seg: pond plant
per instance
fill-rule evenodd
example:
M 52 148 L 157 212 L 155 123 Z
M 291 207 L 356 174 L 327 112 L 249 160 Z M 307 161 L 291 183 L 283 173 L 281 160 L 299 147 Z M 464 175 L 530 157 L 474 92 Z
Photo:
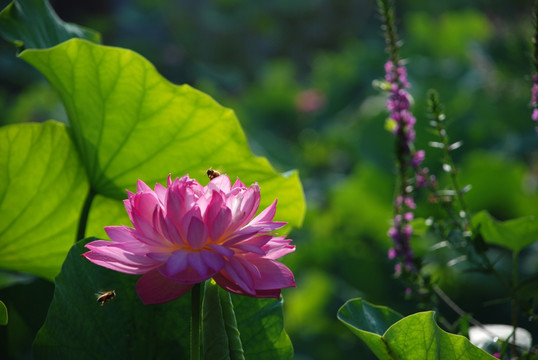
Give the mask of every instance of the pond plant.
M 254 156 L 235 113 L 189 85 L 176 85 L 166 80 L 146 58 L 131 50 L 103 45 L 97 31 L 62 21 L 46 0 L 14 0 L 0 12 L 0 35 L 15 46 L 17 58 L 39 71 L 61 98 L 67 121 L 50 120 L 38 123 L 19 123 L 0 126 L 0 263 L 3 288 L 34 276 L 55 284 L 52 299 L 45 301 L 46 316 L 31 344 L 31 357 L 38 359 L 151 359 L 293 359 L 293 345 L 285 329 L 282 289 L 296 287 L 295 276 L 303 270 L 282 263 L 302 250 L 294 245 L 290 231 L 302 225 L 307 204 L 297 170 L 280 173 L 265 158 Z M 471 211 L 465 199 L 472 186 L 462 185 L 453 152 L 464 147 L 449 137 L 447 114 L 435 89 L 427 92 L 430 149 L 418 149 L 416 123 L 405 59 L 401 58 L 394 4 L 389 0 L 378 0 L 388 57 L 383 66 L 384 78 L 373 83 L 386 97 L 387 120 L 383 125 L 394 136 L 395 182 L 393 216 L 386 230 L 391 245 L 387 255 L 395 271 L 377 276 L 396 276 L 405 286 L 405 297 L 417 302 L 422 311 L 407 316 L 357 297 L 346 302 L 335 315 L 378 359 L 538 359 L 538 351 L 520 319 L 535 323 L 537 275 L 521 274 L 520 254 L 538 241 L 538 223 L 533 216 L 497 221 L 487 210 Z M 510 306 L 510 324 L 484 324 L 448 296 L 433 269 L 445 266 L 459 266 L 470 272 L 493 276 L 507 296 L 493 301 Z M 530 95 L 531 120 L 538 121 L 538 51 L 535 47 L 532 57 L 534 67 Z M 10 302 L 0 302 L 0 327 L 10 325 Z M 438 158 L 443 174 L 435 174 L 424 165 L 426 158 Z M 438 310 L 442 306 L 457 315 L 455 323 Z M 323 105 L 321 92 L 311 91 L 316 97 L 315 111 Z M 508 256 L 511 262 L 508 272 L 498 264 Z M 538 25 L 535 21 L 534 45 L 538 43 Z M 446 175 L 447 186 L 437 180 Z M 350 221 L 362 221 L 349 213 Z M 16 334 L 6 341 L 16 342 Z

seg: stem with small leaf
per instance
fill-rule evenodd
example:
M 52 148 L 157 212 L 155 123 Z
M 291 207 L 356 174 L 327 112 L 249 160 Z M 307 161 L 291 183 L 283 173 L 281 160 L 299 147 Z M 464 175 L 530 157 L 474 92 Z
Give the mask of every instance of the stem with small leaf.
M 201 341 L 200 343 L 202 329 L 201 324 L 202 319 L 201 308 L 202 310 L 203 292 L 205 287 L 205 283 L 204 282 L 195 284 L 191 290 L 191 330 L 190 343 L 191 347 L 190 352 L 190 360 L 201 360 Z

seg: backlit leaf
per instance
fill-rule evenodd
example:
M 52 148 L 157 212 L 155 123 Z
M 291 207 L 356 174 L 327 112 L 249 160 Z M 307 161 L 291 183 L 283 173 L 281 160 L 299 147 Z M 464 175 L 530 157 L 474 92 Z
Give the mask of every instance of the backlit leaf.
M 64 125 L 52 121 L 41 124 L 29 123 L 5 126 L 0 128 L 0 263 L 2 268 L 35 274 L 52 280 L 59 271 L 62 263 L 69 249 L 75 241 L 80 213 L 88 188 L 86 177 L 81 163 Z
M 208 96 L 186 85 L 178 86 L 166 81 L 148 61 L 136 53 L 129 50 L 98 45 L 79 39 L 72 39 L 53 48 L 44 50 L 26 50 L 20 56 L 43 73 L 59 93 L 65 105 L 69 120 L 71 133 L 85 165 L 92 187 L 96 193 L 114 199 L 125 199 L 127 189 L 134 191 L 137 179 L 142 179 L 151 187 L 157 182 L 164 183 L 169 173 L 174 177 L 189 174 L 202 182 L 208 182 L 205 172 L 210 167 L 221 170 L 233 179 L 238 176 L 247 185 L 257 181 L 260 185 L 262 194 L 261 209 L 267 206 L 277 197 L 279 201 L 275 219 L 287 221 L 293 226 L 301 225 L 305 207 L 303 192 L 296 172 L 283 175 L 276 172 L 266 159 L 253 156 L 249 149 L 245 136 L 233 112 L 221 106 Z M 114 224 L 104 222 L 100 226 Z
M 534 216 L 525 217 L 504 221 L 499 221 L 495 219 L 486 211 L 482 211 L 473 216 L 472 221 L 474 226 L 478 228 L 486 243 L 498 245 L 509 249 L 516 252 L 538 240 L 538 222 Z

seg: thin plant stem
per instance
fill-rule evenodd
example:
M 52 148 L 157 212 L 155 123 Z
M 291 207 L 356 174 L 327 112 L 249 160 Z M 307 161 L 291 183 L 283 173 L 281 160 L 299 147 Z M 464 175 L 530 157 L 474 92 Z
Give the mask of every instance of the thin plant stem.
M 532 19 L 533 24 L 534 28 L 534 32 L 532 38 L 532 64 L 534 68 L 534 72 L 538 74 L 538 1 L 536 1 L 534 5 L 534 9 Z
M 205 282 L 195 284 L 191 290 L 191 325 L 190 346 L 191 344 L 190 353 L 190 360 L 201 360 L 201 336 L 202 324 L 201 325 L 202 316 L 201 311 L 202 307 L 203 293 Z
M 506 289 L 512 289 L 509 283 L 500 273 L 496 271 L 493 265 L 483 249 L 473 240 L 475 233 L 467 206 L 463 196 L 464 194 L 457 178 L 457 169 L 450 153 L 450 147 L 449 140 L 445 126 L 444 127 L 445 115 L 442 111 L 438 95 L 435 90 L 430 90 L 428 95 L 429 105 L 429 110 L 436 129 L 439 135 L 444 153 L 444 163 L 450 167 L 450 175 L 451 181 L 457 196 L 460 207 L 463 212 L 463 219 L 471 232 L 467 236 L 477 251 L 483 262 L 481 265 L 484 269 L 492 273 Z M 450 207 L 446 209 L 450 216 L 454 219 L 453 213 L 450 211 Z M 465 235 L 465 223 L 462 228 Z
M 513 289 L 511 301 L 511 313 L 513 332 L 512 343 L 515 344 L 516 342 L 516 331 L 518 324 L 518 305 L 515 291 L 518 285 L 518 259 L 519 251 L 513 251 L 513 258 L 512 281 L 512 289 Z M 514 349 L 514 347 L 511 348 Z
M 436 92 L 431 89 L 429 94 L 430 110 L 439 136 L 443 145 L 444 157 L 444 163 L 449 166 L 450 170 L 449 173 L 453 188 L 457 195 L 457 198 L 464 216 L 463 217 L 473 234 L 473 229 L 471 220 L 469 216 L 469 212 L 463 196 L 463 191 L 459 183 L 457 175 L 457 169 L 450 153 L 450 147 L 449 140 L 446 129 L 444 125 L 444 118 L 445 116 L 442 112 L 440 103 Z
M 439 298 L 444 302 L 455 312 L 461 317 L 462 317 L 468 314 L 453 301 L 439 286 L 435 285 L 432 288 Z M 472 317 L 469 318 L 469 323 L 472 323 L 471 324 L 479 327 L 484 328 L 484 325 L 477 320 Z
M 76 236 L 75 243 L 85 237 L 86 228 L 90 210 L 92 202 L 96 194 L 92 188 L 90 187 L 82 208 L 81 214 L 79 219 L 79 223 Z
M 389 60 L 396 66 L 399 62 L 399 44 L 397 36 L 397 32 L 395 24 L 394 16 L 393 5 L 390 0 L 378 0 L 378 7 L 380 10 L 383 21 L 382 28 L 386 34 L 384 35 L 387 47 L 386 50 L 389 56 Z

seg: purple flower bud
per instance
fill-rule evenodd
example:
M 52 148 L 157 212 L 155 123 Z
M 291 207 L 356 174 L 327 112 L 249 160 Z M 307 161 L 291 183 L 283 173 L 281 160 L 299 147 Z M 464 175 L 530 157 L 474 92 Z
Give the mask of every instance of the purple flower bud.
M 400 276 L 402 272 L 401 265 L 400 263 L 396 263 L 394 267 L 394 271 L 396 276 Z
M 420 166 L 422 163 L 425 157 L 425 151 L 423 150 L 419 150 L 414 153 L 413 154 L 411 162 L 411 165 L 416 168 Z
M 404 203 L 407 207 L 411 209 L 415 209 L 416 207 L 416 205 L 412 197 L 405 197 L 404 199 Z
M 398 232 L 396 228 L 392 227 L 388 230 L 388 234 L 393 240 L 398 238 Z
M 385 72 L 388 73 L 392 72 L 392 71 L 394 67 L 393 63 L 391 61 L 387 61 L 384 66 Z
M 410 238 L 412 234 L 412 226 L 408 224 L 409 225 L 406 225 L 403 229 L 402 234 L 406 236 L 408 238 Z

